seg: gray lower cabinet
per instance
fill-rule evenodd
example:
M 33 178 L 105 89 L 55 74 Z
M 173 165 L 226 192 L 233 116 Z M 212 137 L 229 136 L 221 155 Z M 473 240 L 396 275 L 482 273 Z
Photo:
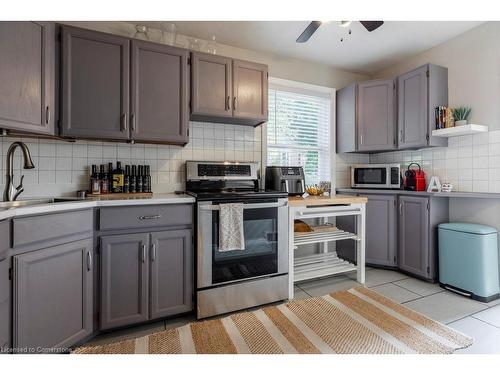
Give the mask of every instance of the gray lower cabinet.
M 438 224 L 449 221 L 449 202 L 447 198 L 423 197 L 400 195 L 399 200 L 398 237 L 399 235 L 398 258 L 398 268 L 419 277 L 433 281 L 438 280 Z
M 13 345 L 17 348 L 40 348 L 36 351 L 43 351 L 58 347 L 67 348 L 89 335 L 92 331 L 93 296 L 92 292 L 93 280 L 93 241 L 89 239 L 65 244 L 14 256 L 13 261 L 14 286 L 13 291 L 14 320 L 13 333 Z
M 437 106 L 448 106 L 448 73 L 447 68 L 431 64 L 428 64 L 397 77 L 398 87 L 398 149 L 416 148 L 428 146 L 446 146 L 448 142 L 446 138 L 432 136 L 432 130 L 435 129 L 435 113 L 434 111 Z
M 358 151 L 378 151 L 391 150 L 396 148 L 395 128 L 396 121 L 395 120 L 395 84 L 393 80 L 374 80 L 365 82 L 358 83 Z
M 100 325 L 102 330 L 146 321 L 174 315 L 192 310 L 193 278 L 192 234 L 190 230 L 169 230 L 159 232 L 116 235 L 102 235 L 101 240 L 101 312 Z
M 397 234 L 397 219 L 396 215 L 397 199 L 397 195 L 368 195 L 368 201 L 366 205 L 366 253 L 365 258 L 367 264 L 393 267 L 397 266 L 396 250 Z
M 100 322 L 101 330 L 146 321 L 149 315 L 148 306 L 148 259 L 147 251 L 149 243 L 149 235 L 144 233 L 130 234 L 102 236 L 100 240 L 101 268 L 101 303 Z
M 129 139 L 129 80 L 130 42 L 128 38 L 66 26 L 61 26 L 62 39 L 61 48 L 61 114 L 60 135 L 78 138 L 85 138 L 125 140 Z
M 52 135 L 54 131 L 54 119 L 55 115 L 54 102 L 54 71 L 55 47 L 54 24 L 49 22 L 0 22 L 0 128 L 24 132 L 46 134 Z
M 10 293 L 11 283 L 9 277 L 9 261 L 6 259 L 0 261 L 0 353 L 2 353 L 2 349 L 10 347 L 10 318 L 11 320 L 10 311 Z
M 188 122 L 189 118 L 188 101 L 188 60 L 189 54 L 187 50 L 150 42 L 132 40 L 131 45 L 131 112 L 130 116 L 131 130 L 131 139 L 138 140 L 185 144 L 188 142 Z
M 428 267 L 429 261 L 429 199 L 424 197 L 399 196 L 399 268 L 410 273 L 426 278 L 429 276 L 430 270 Z
M 193 274 L 192 243 L 190 230 L 173 230 L 169 231 L 157 232 L 151 234 L 151 242 L 152 246 L 150 262 L 151 266 L 150 276 L 151 278 L 150 303 L 150 318 L 154 319 L 186 312 L 191 311 L 193 307 Z
M 367 265 L 371 265 L 389 267 L 397 267 L 397 256 L 396 252 L 397 236 L 397 195 L 393 194 L 360 194 L 367 197 L 368 201 L 366 205 L 365 261 Z M 337 241 L 337 251 L 340 256 L 352 262 L 356 262 L 355 243 L 351 240 Z M 353 217 L 339 217 L 335 220 L 337 224 L 342 230 L 355 231 L 355 221 Z

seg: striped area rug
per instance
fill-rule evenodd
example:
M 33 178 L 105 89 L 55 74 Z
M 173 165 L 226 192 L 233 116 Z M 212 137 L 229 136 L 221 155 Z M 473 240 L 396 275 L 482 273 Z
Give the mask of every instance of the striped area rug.
M 195 353 L 216 354 L 242 354 L 246 353 L 265 354 L 328 353 L 351 354 L 389 354 L 410 353 L 439 354 L 452 353 L 457 349 L 466 347 L 472 344 L 472 339 L 442 324 L 409 309 L 377 293 L 362 287 L 336 292 L 329 295 L 300 300 L 295 300 L 276 306 L 268 307 L 251 312 L 238 313 L 223 318 L 196 322 L 177 328 L 156 333 L 142 337 L 99 346 L 89 346 L 77 348 L 73 353 L 82 354 L 191 354 Z

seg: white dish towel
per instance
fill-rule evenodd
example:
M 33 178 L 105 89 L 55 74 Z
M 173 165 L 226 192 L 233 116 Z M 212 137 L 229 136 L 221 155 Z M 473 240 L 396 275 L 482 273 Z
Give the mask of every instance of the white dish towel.
M 219 215 L 219 252 L 225 252 L 235 250 L 245 250 L 243 220 L 243 203 L 228 203 L 219 205 L 220 210 Z

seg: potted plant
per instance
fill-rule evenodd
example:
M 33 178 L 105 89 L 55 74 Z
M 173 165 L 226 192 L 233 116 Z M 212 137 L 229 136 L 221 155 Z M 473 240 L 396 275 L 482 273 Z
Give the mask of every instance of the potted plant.
M 471 111 L 471 107 L 459 106 L 461 107 L 454 108 L 453 111 L 453 115 L 455 122 L 455 126 L 465 125 L 467 124 L 467 120 L 469 116 Z

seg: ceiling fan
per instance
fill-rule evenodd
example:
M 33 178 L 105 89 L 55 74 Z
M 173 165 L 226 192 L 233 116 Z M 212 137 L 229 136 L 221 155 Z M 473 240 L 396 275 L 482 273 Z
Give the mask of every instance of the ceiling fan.
M 296 40 L 297 43 L 303 43 L 307 42 L 312 35 L 313 35 L 323 22 L 321 21 L 312 21 L 300 35 Z M 381 21 L 359 21 L 367 30 L 367 31 L 371 32 L 375 30 L 381 26 L 385 22 Z M 340 26 L 344 27 L 348 27 L 352 21 L 341 21 Z

